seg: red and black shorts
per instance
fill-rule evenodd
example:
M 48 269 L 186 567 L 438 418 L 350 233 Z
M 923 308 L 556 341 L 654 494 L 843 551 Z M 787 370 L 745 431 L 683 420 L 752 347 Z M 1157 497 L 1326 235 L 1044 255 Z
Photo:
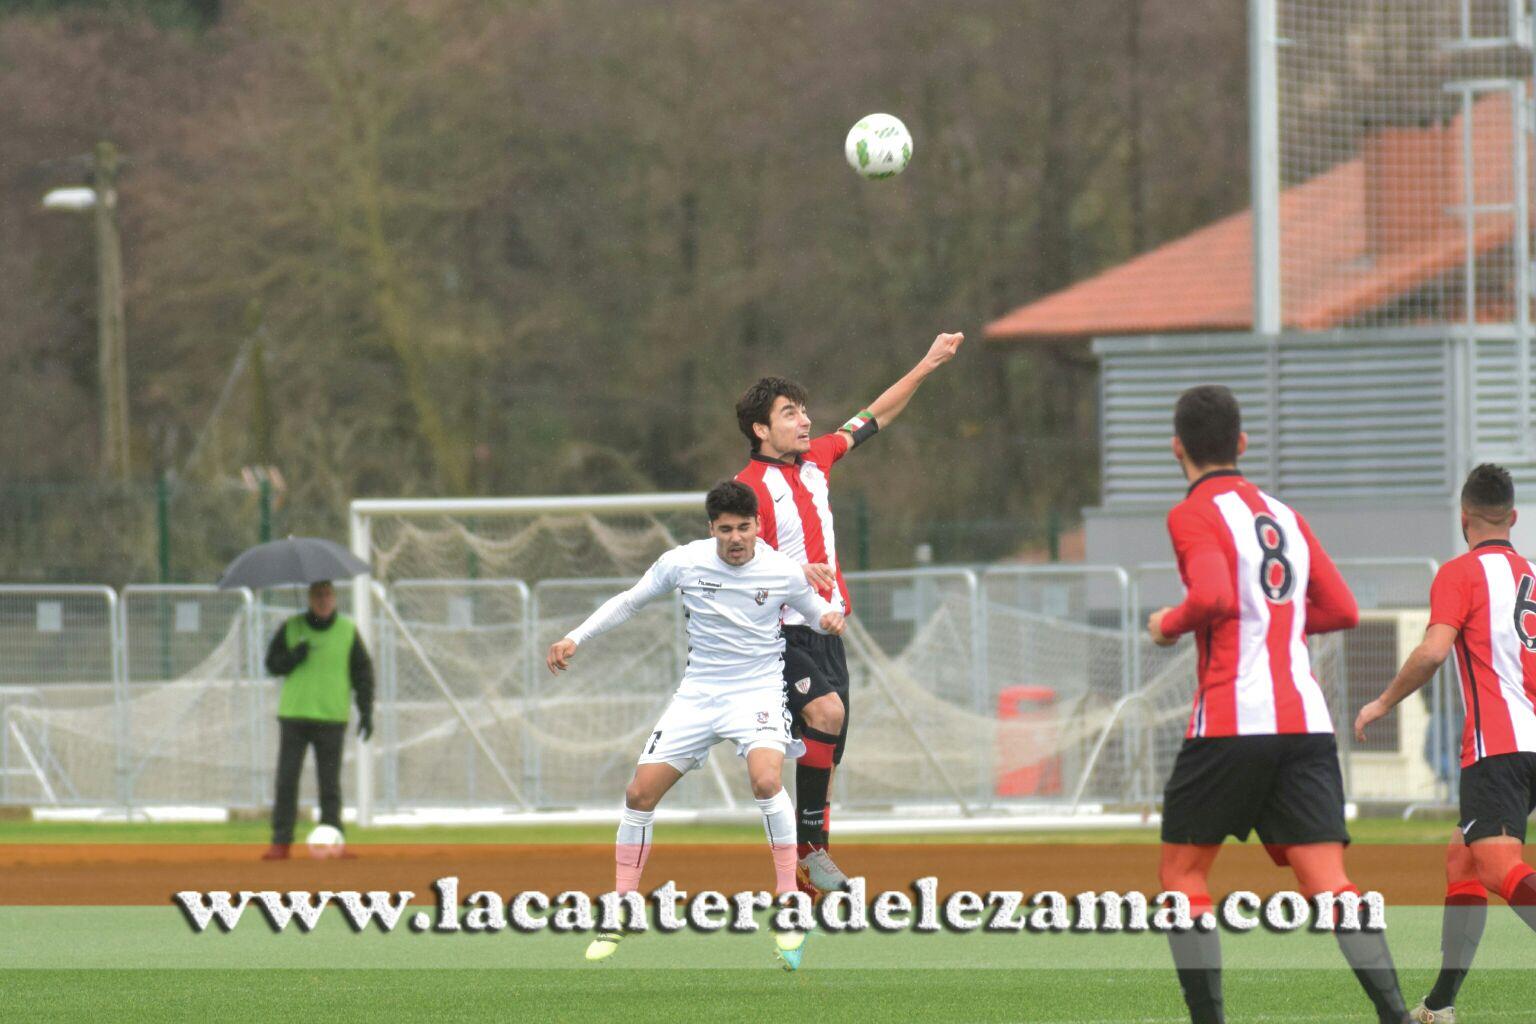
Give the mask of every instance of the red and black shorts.
M 1164 793 L 1162 841 L 1166 843 L 1216 845 L 1230 835 L 1244 842 L 1253 831 L 1273 852 L 1285 846 L 1329 842 L 1350 842 L 1344 819 L 1344 792 L 1335 738 L 1331 733 L 1243 736 L 1187 739 L 1180 750 Z
M 1503 835 L 1516 837 L 1523 843 L 1526 837 L 1527 820 L 1536 807 L 1536 753 L 1519 752 L 1485 757 L 1461 770 L 1459 796 L 1461 818 L 1458 825 L 1466 842 Z

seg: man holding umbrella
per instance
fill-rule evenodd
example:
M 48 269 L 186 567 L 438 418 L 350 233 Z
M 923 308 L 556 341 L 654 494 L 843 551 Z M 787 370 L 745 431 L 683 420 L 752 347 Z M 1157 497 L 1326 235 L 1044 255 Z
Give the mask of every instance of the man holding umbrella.
M 345 730 L 354 698 L 359 712 L 359 737 L 365 741 L 371 736 L 374 687 L 372 664 L 354 620 L 338 613 L 333 579 L 368 572 L 367 565 L 340 546 L 320 539 L 291 537 L 257 546 L 243 553 L 228 567 L 219 582 L 220 588 L 259 588 L 308 582 L 308 611 L 288 617 L 272 638 L 264 661 L 270 674 L 285 677 L 279 703 L 280 740 L 276 791 L 272 815 L 272 842 L 263 860 L 288 859 L 293 840 L 300 776 L 308 747 L 314 746 L 322 823 L 342 830 L 340 776 Z
M 262 859 L 288 858 L 294 832 L 300 777 L 308 746 L 314 747 L 322 823 L 342 830 L 340 776 L 345 729 L 350 713 L 349 692 L 359 708 L 359 737 L 366 741 L 372 733 L 373 673 L 371 660 L 353 621 L 337 612 L 335 591 L 331 581 L 319 581 L 308 587 L 308 611 L 288 618 L 271 639 L 265 662 L 269 674 L 285 677 L 279 704 L 280 741 L 276 793 L 272 816 L 272 844 Z

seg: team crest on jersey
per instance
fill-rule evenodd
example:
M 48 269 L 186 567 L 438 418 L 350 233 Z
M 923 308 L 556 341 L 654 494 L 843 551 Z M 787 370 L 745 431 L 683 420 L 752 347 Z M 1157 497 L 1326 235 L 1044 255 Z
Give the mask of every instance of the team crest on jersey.
M 769 595 L 769 590 L 765 589 L 760 589 L 755 593 L 754 597 L 756 604 L 760 606 L 765 603 Z
M 803 695 L 808 693 L 811 686 L 811 680 L 809 676 L 800 680 L 796 681 L 793 685 L 796 691 Z
M 1291 598 L 1295 584 L 1294 570 L 1286 555 L 1287 539 L 1278 522 L 1270 516 L 1261 514 L 1254 517 L 1255 532 L 1262 554 L 1259 570 L 1259 580 L 1262 591 L 1270 602 L 1283 603 Z
M 1536 614 L 1536 600 L 1533 600 L 1532 592 L 1536 587 L 1536 579 L 1527 573 L 1520 578 L 1514 609 L 1514 625 L 1516 633 L 1523 647 L 1528 651 L 1536 653 L 1536 633 L 1531 630 L 1528 625 Z

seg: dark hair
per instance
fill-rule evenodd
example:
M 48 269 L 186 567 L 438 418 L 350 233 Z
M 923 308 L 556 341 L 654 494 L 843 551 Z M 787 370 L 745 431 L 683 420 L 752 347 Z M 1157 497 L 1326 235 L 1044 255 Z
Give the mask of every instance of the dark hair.
M 1502 467 L 1491 463 L 1484 463 L 1474 468 L 1469 474 L 1461 491 L 1461 504 L 1468 509 L 1491 514 L 1490 518 L 1503 518 L 1514 506 L 1514 486 L 1508 471 Z
M 1174 430 L 1190 461 L 1197 466 L 1213 466 L 1234 464 L 1237 460 L 1241 425 L 1241 416 L 1237 400 L 1229 388 L 1221 385 L 1201 385 L 1185 390 L 1178 399 L 1174 411 Z
M 736 413 L 740 430 L 749 442 L 753 453 L 759 452 L 761 442 L 753 430 L 753 424 L 768 424 L 771 410 L 776 400 L 781 396 L 788 398 L 797 405 L 804 406 L 808 401 L 808 395 L 802 386 L 791 380 L 779 377 L 764 377 L 747 389 L 736 405 Z
M 708 520 L 712 523 L 723 515 L 729 514 L 755 518 L 758 512 L 758 503 L 754 491 L 747 485 L 735 480 L 727 480 L 717 484 L 707 493 L 705 505 Z

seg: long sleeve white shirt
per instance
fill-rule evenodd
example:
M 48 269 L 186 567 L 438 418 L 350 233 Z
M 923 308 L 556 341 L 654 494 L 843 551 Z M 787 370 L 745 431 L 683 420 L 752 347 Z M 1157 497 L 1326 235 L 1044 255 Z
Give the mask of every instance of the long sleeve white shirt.
M 720 560 L 714 539 L 702 539 L 672 549 L 657 560 L 636 585 L 610 599 L 567 636 L 578 645 L 631 619 L 643 606 L 675 590 L 682 592 L 686 614 L 689 654 L 682 684 L 703 683 L 725 687 L 760 684 L 782 678 L 783 639 L 781 625 L 785 606 L 795 609 L 819 633 L 821 615 L 835 609 L 809 586 L 800 565 L 759 540 L 751 559 L 739 567 Z

